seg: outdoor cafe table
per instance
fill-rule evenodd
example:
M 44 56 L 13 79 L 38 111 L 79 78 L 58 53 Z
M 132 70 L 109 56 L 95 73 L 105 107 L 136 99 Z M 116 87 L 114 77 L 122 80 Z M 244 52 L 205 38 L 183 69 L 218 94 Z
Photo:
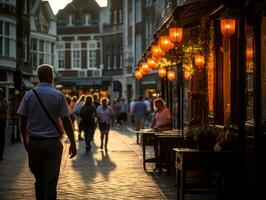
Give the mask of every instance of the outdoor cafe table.
M 172 163 L 174 167 L 174 163 L 173 152 L 172 149 L 175 147 L 182 147 L 184 144 L 184 138 L 182 135 L 181 130 L 168 130 L 170 131 L 166 131 L 155 133 L 155 135 L 157 138 L 158 147 L 159 151 L 158 159 L 159 175 L 161 175 L 162 171 L 163 163 L 167 164 L 166 165 L 167 172 L 169 175 L 170 171 L 170 170 Z
M 152 129 L 140 129 L 139 133 L 142 134 L 142 140 L 143 158 L 143 165 L 145 172 L 146 170 L 146 163 L 156 163 L 157 165 L 158 151 L 158 147 L 157 140 L 155 134 L 156 132 Z M 152 158 L 146 158 L 146 146 L 153 146 L 155 151 L 155 156 Z
M 205 151 L 196 149 L 186 148 L 173 148 L 176 153 L 176 166 L 177 188 L 177 199 L 184 200 L 185 194 L 192 193 L 190 194 L 200 193 L 223 192 L 226 180 L 226 173 L 229 169 L 229 166 L 233 164 L 233 162 L 237 160 L 238 156 L 237 151 Z M 186 172 L 190 170 L 197 171 L 209 172 L 214 171 L 217 173 L 217 180 L 216 184 L 211 186 L 209 185 L 190 185 L 186 183 Z

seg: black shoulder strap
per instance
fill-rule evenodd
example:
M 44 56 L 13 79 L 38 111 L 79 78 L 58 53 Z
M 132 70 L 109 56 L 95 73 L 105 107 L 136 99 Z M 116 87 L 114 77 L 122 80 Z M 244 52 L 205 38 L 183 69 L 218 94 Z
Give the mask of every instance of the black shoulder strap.
M 43 110 L 49 119 L 52 123 L 58 132 L 60 136 L 61 134 L 59 133 L 61 133 L 59 128 L 58 127 L 56 123 L 49 113 L 44 106 L 43 103 L 40 98 L 38 94 L 35 89 L 32 89 L 32 90 L 37 98 Z

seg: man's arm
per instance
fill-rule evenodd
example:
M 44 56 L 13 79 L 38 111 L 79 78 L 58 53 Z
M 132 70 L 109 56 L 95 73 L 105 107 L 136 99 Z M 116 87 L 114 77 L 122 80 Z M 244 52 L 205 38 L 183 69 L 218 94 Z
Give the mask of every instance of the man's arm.
M 27 126 L 28 124 L 28 118 L 24 116 L 20 116 L 20 131 L 22 135 L 24 146 L 26 150 L 27 152 L 28 150 L 29 137 L 28 132 Z
M 69 150 L 70 158 L 73 158 L 77 153 L 77 151 L 75 141 L 73 127 L 70 119 L 69 116 L 66 116 L 61 118 L 64 128 L 65 131 L 70 141 L 70 146 Z

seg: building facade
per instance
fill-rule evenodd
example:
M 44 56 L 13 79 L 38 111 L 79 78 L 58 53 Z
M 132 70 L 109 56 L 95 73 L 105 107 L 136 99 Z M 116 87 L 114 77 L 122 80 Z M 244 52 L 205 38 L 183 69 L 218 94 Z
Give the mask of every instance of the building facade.
M 31 17 L 30 15 L 31 24 L 30 29 L 31 27 L 30 46 L 30 60 L 32 71 L 34 75 L 32 78 L 32 82 L 37 83 L 36 70 L 37 66 L 44 63 L 54 65 L 55 63 L 55 50 L 57 37 L 56 22 L 56 18 L 50 6 L 48 1 L 32 0 L 31 3 Z
M 58 84 L 62 85 L 63 92 L 71 95 L 92 94 L 96 92 L 101 94 L 101 96 L 106 96 L 108 92 L 109 83 L 111 79 L 106 79 L 102 76 L 103 62 L 103 47 L 99 24 L 101 7 L 93 0 L 74 0 L 63 9 L 59 11 L 57 15 L 57 31 L 58 39 L 56 48 L 57 50 L 57 59 L 56 68 L 59 74 L 57 82 Z
M 29 55 L 30 35 L 30 20 L 29 16 L 30 10 L 30 0 L 23 0 L 19 1 L 13 0 L 1 0 L 0 3 L 0 87 L 4 89 L 5 94 L 5 98 L 7 99 L 9 107 L 8 112 L 8 124 L 7 128 L 9 133 L 7 138 L 9 140 L 20 139 L 17 126 L 15 126 L 16 122 L 15 117 L 15 113 L 19 102 L 22 95 L 30 83 L 29 77 L 31 76 L 31 69 L 29 61 L 30 53 Z

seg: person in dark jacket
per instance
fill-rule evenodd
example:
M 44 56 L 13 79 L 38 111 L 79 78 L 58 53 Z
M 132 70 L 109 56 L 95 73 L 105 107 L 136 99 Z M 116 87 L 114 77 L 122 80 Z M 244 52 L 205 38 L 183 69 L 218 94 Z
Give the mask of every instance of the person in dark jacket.
M 89 151 L 91 150 L 91 141 L 95 130 L 96 122 L 95 124 L 96 112 L 96 108 L 93 103 L 93 97 L 89 95 L 88 94 L 85 98 L 85 102 L 81 109 L 80 113 L 80 117 L 81 117 L 83 123 L 82 124 L 85 136 L 86 150 Z

